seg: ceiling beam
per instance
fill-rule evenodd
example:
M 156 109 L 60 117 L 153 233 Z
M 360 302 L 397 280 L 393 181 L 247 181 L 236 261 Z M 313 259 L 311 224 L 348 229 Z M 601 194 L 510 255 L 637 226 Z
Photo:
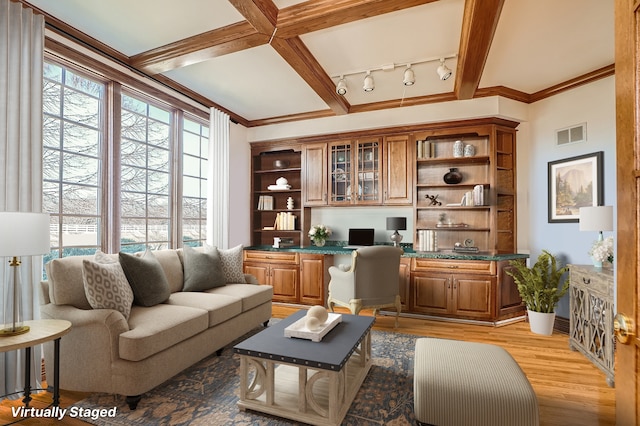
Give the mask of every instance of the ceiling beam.
M 277 30 L 278 37 L 288 38 L 375 16 L 381 15 L 437 1 L 435 0 L 396 0 L 392 1 L 384 0 L 311 0 L 299 4 L 284 8 L 278 13 Z
M 270 36 L 258 33 L 250 22 L 240 22 L 224 27 L 203 33 L 132 56 L 129 61 L 130 65 L 146 73 L 153 75 L 207 60 L 216 57 L 236 52 L 266 44 Z
M 243 17 L 254 27 L 257 32 L 271 36 L 275 29 L 278 16 L 278 7 L 270 0 L 229 0 L 229 3 L 234 6 Z
M 502 9 L 505 0 L 466 0 L 465 4 L 455 82 L 454 91 L 458 99 L 472 99 L 478 87 L 486 62 Z
M 282 57 L 318 95 L 329 107 L 336 115 L 348 114 L 350 106 L 343 96 L 337 95 L 334 83 L 321 66 L 309 51 L 299 37 L 295 37 L 287 39 L 276 37 L 272 40 L 271 45 Z

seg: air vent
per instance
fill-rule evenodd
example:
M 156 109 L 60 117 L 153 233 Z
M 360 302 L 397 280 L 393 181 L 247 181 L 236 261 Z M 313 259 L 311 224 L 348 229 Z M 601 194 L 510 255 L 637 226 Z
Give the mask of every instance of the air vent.
M 563 145 L 572 143 L 576 143 L 586 141 L 586 122 L 578 125 L 562 129 L 556 131 L 556 141 L 557 145 Z

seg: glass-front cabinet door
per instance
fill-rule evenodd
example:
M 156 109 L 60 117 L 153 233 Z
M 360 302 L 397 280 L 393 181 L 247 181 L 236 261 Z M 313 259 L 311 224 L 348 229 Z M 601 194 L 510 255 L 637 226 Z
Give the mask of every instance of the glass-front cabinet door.
M 338 142 L 329 142 L 330 167 L 329 198 L 329 204 L 339 205 L 352 203 L 350 194 L 352 181 L 352 175 L 353 153 L 351 141 L 342 141 Z
M 352 187 L 352 196 L 358 204 L 378 204 L 382 202 L 380 183 L 381 161 L 382 156 L 380 140 L 376 138 L 372 140 L 360 140 L 356 142 L 357 163 L 355 180 L 357 184 Z
M 381 203 L 380 170 L 382 156 L 380 139 L 376 138 L 371 140 L 329 142 L 330 168 L 330 194 L 329 203 L 333 205 L 358 204 L 377 204 Z

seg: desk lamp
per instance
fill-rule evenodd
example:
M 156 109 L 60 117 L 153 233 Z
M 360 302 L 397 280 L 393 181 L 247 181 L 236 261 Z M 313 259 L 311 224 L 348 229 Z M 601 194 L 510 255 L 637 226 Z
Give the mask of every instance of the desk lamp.
M 33 256 L 45 254 L 50 252 L 49 214 L 41 213 L 17 212 L 0 212 L 0 257 L 10 257 L 9 264 L 9 277 L 5 285 L 5 290 L 3 294 L 4 322 L 0 331 L 0 337 L 12 336 L 29 332 L 29 327 L 23 325 L 22 311 L 20 269 L 20 256 Z
M 403 238 L 403 236 L 397 230 L 406 230 L 406 217 L 387 217 L 386 220 L 386 229 L 396 231 L 390 236 L 390 240 L 394 243 L 394 246 L 398 247 Z

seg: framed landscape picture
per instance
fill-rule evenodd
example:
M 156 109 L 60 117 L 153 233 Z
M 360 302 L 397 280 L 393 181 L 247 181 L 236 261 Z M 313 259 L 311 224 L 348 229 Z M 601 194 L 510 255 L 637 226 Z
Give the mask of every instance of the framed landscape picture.
M 603 151 L 593 153 L 555 161 L 548 163 L 548 222 L 579 222 L 579 207 L 597 206 L 603 204 Z

